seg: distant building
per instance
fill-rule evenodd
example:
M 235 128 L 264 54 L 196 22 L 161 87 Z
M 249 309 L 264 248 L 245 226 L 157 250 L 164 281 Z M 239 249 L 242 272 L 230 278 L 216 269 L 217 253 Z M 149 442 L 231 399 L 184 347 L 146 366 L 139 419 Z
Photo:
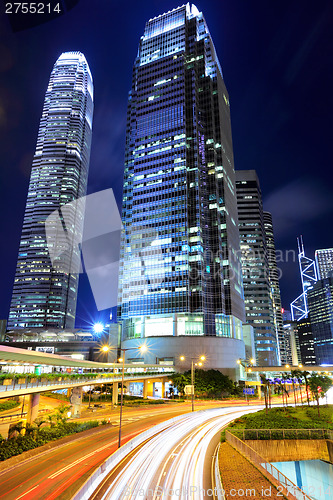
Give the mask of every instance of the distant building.
M 282 313 L 283 323 L 292 321 L 291 311 L 290 313 L 290 311 L 283 308 L 282 309 Z
M 278 343 L 280 363 L 283 365 L 288 363 L 288 346 L 286 343 L 283 325 L 282 311 L 279 278 L 279 270 L 277 266 L 274 234 L 272 216 L 269 212 L 265 211 L 263 213 L 266 243 L 269 272 L 269 279 L 271 287 L 272 303 L 275 329 Z
M 308 290 L 308 304 L 311 321 L 311 325 L 314 343 L 314 347 L 317 365 L 328 364 L 333 364 L 333 271 L 328 272 L 328 277 L 317 281 L 312 288 Z
M 323 279 L 328 277 L 329 273 L 333 271 L 333 248 L 328 248 L 330 249 L 324 249 L 316 250 L 315 255 L 315 259 L 317 267 L 318 277 L 318 279 Z
M 82 224 L 83 214 L 78 210 L 67 207 L 65 212 L 63 206 L 86 195 L 92 130 L 93 106 L 93 87 L 92 78 L 88 64 L 83 54 L 79 52 L 66 52 L 60 56 L 53 67 L 45 97 L 31 173 L 11 303 L 8 322 L 8 329 L 43 328 L 74 329 L 79 275 L 71 270 L 80 267 L 80 250 L 78 245 L 69 249 L 67 243 L 75 231 L 76 241 L 80 241 L 79 229 Z M 55 212 L 57 219 L 55 226 L 56 240 L 52 242 L 58 255 L 57 265 L 52 265 L 46 240 L 45 225 L 46 219 Z
M 317 270 L 315 261 L 305 256 L 305 253 L 302 235 L 300 238 L 297 238 L 298 248 L 298 256 L 301 279 L 302 285 L 302 292 L 290 305 L 291 308 L 292 320 L 297 321 L 308 317 L 308 308 L 307 295 L 308 289 L 312 287 L 316 283 L 317 279 Z
M 7 324 L 7 320 L 0 320 L 0 342 L 3 342 L 5 337 L 6 328 Z
M 80 329 L 57 329 L 47 328 L 49 329 L 38 328 L 26 329 L 23 328 L 19 329 L 7 329 L 2 342 L 4 345 L 14 347 L 52 354 L 67 356 L 77 359 L 98 360 L 100 357 L 100 352 L 101 342 L 96 340 L 92 332 Z
M 312 331 L 310 318 L 309 316 L 298 321 L 297 324 L 297 330 L 296 335 L 298 336 L 298 340 L 300 349 L 301 359 L 301 363 L 304 365 L 314 365 L 318 364 L 316 359 L 314 343 L 314 337 Z
M 281 365 L 285 365 L 287 364 L 291 365 L 296 366 L 302 363 L 300 347 L 297 326 L 297 322 L 288 320 L 284 322 L 283 328 L 284 332 L 284 343 L 286 351 L 285 359 Z
M 278 283 L 276 272 L 276 261 L 272 255 L 271 262 L 271 271 L 269 266 L 264 216 L 260 185 L 255 169 L 236 171 L 236 185 L 242 266 L 246 320 L 254 329 L 254 335 L 257 364 L 261 366 L 275 366 L 279 364 L 279 355 L 277 335 L 277 330 L 274 319 L 273 292 L 273 287 L 270 280 L 270 273 L 274 278 L 274 287 L 277 292 Z M 270 218 L 267 229 L 270 234 L 269 240 L 270 248 L 275 247 Z M 277 307 L 282 307 L 275 292 L 275 297 L 277 301 Z

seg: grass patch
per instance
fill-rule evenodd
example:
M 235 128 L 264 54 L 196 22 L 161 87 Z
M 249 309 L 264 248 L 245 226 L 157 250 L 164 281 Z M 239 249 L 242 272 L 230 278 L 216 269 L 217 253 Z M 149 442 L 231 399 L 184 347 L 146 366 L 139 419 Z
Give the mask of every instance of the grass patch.
M 251 429 L 333 429 L 333 405 L 323 405 L 320 409 L 321 414 L 318 418 L 317 410 L 316 406 L 290 407 L 284 410 L 283 408 L 273 408 L 269 410 L 267 416 L 265 410 L 261 410 L 257 412 L 242 416 L 231 423 L 228 428 Z

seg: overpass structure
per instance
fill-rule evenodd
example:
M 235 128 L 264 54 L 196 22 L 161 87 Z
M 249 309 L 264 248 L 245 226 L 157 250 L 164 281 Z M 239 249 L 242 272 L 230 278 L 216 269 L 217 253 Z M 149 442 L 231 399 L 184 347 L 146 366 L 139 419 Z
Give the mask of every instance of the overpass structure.
M 118 386 L 122 379 L 122 363 L 104 363 L 77 359 L 21 349 L 0 345 L 0 373 L 2 385 L 0 385 L 0 398 L 29 395 L 29 403 L 27 421 L 31 422 L 38 416 L 40 393 L 47 391 L 55 391 L 61 389 L 70 389 L 74 416 L 80 416 L 82 397 L 82 387 L 105 384 L 112 384 L 112 403 L 117 405 L 118 397 Z M 154 394 L 154 383 L 162 381 L 162 393 L 164 392 L 165 382 L 174 371 L 173 365 L 158 365 L 138 363 L 125 363 L 124 368 L 124 381 L 134 381 L 143 383 L 143 398 Z
M 289 373 L 295 370 L 302 371 L 315 372 L 329 375 L 333 375 L 333 365 L 319 366 L 321 365 L 298 365 L 294 366 L 290 365 L 278 366 L 264 366 L 266 367 L 258 366 L 251 366 L 252 367 L 247 367 L 247 372 L 259 373 L 268 373 L 266 374 L 275 373 Z

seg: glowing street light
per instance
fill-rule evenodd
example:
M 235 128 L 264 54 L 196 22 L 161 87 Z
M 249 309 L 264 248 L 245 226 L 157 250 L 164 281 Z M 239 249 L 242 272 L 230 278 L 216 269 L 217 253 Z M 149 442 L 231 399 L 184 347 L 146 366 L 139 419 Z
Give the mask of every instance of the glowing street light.
M 101 323 L 95 323 L 93 327 L 94 333 L 98 334 L 103 332 L 104 328 L 104 325 Z

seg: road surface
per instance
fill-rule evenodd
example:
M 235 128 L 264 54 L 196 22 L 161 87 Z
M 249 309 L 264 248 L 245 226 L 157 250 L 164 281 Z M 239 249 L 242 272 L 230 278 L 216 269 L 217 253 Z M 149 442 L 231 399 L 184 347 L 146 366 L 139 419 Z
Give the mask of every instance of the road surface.
M 221 428 L 228 424 L 232 420 L 250 411 L 256 411 L 260 408 L 245 408 L 229 408 L 208 410 L 187 414 L 133 450 L 116 465 L 90 498 L 90 500 L 138 499 L 151 500 L 166 499 L 189 500 L 205 500 L 215 498 L 213 491 L 215 486 L 214 477 L 212 473 L 212 459 L 215 454 L 217 445 L 219 441 Z

